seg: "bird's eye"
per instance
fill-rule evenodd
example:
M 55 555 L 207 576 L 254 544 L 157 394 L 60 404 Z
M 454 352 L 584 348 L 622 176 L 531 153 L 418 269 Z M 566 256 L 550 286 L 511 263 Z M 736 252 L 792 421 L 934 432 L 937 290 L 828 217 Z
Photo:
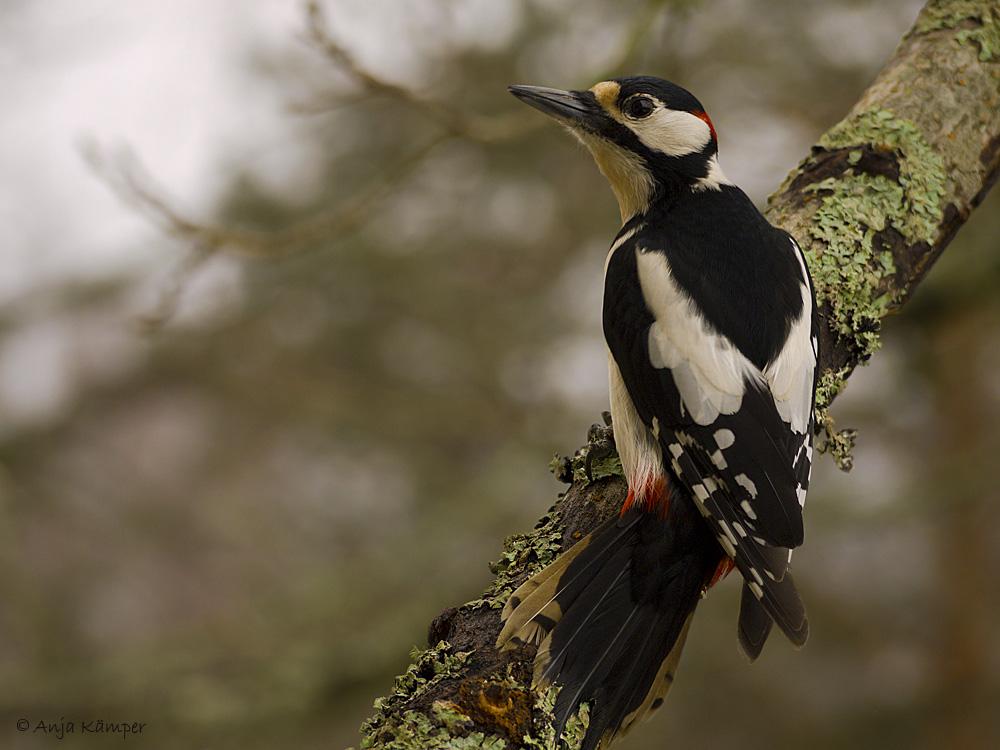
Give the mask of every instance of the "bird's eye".
M 635 118 L 644 118 L 650 115 L 653 111 L 655 107 L 651 99 L 647 97 L 642 96 L 631 99 L 625 106 L 625 113 L 629 116 Z

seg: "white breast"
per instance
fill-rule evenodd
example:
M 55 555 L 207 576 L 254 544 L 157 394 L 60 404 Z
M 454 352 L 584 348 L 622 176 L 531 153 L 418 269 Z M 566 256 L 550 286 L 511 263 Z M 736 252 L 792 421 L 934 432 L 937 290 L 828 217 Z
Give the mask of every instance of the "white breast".
M 637 412 L 623 380 L 619 368 L 610 351 L 608 351 L 610 398 L 615 442 L 630 489 L 646 486 L 650 478 L 663 474 L 662 453 L 657 437 L 643 422 Z

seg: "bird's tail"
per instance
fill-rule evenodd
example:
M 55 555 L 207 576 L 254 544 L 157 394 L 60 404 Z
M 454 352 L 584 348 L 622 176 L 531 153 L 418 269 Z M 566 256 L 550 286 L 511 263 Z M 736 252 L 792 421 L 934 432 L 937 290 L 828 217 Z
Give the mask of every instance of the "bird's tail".
M 582 750 L 604 747 L 661 704 L 670 687 L 697 602 L 724 557 L 711 531 L 686 500 L 678 498 L 663 516 L 632 507 L 585 538 L 512 594 L 502 614 L 504 624 L 498 644 L 509 648 L 524 642 L 539 645 L 534 664 L 534 682 L 541 687 L 553 683 L 561 686 L 555 709 L 558 736 L 581 703 L 589 702 L 590 722 Z

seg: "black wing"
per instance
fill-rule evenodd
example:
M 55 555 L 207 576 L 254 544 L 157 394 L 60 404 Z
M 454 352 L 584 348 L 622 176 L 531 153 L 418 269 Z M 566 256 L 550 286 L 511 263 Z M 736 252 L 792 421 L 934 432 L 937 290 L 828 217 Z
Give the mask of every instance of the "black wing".
M 727 553 L 733 558 L 755 598 L 795 644 L 804 642 L 807 631 L 804 608 L 787 571 L 790 549 L 801 544 L 803 535 L 802 508 L 811 460 L 811 425 L 816 351 L 812 320 L 812 296 L 805 264 L 799 259 L 801 308 L 791 311 L 777 355 L 763 370 L 754 365 L 727 336 L 712 325 L 674 277 L 665 248 L 647 247 L 641 231 L 618 245 L 609 259 L 606 277 L 604 325 L 606 340 L 639 416 L 660 441 L 666 462 L 690 493 Z M 747 604 L 741 617 L 742 642 L 752 658 L 766 636 L 765 620 Z M 787 244 L 783 250 L 800 256 L 789 236 L 775 235 Z

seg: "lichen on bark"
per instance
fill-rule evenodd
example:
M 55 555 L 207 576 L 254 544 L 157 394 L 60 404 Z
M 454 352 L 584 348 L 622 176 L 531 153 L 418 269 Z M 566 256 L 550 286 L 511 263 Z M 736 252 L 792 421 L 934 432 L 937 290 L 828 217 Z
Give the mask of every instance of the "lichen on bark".
M 843 122 L 833 127 L 772 197 L 766 214 L 771 222 L 790 231 L 802 245 L 817 287 L 822 320 L 820 374 L 817 392 L 818 422 L 827 433 L 826 444 L 840 462 L 850 463 L 851 430 L 835 430 L 827 410 L 853 370 L 877 349 L 880 320 L 903 304 L 1000 173 L 1000 13 L 995 2 L 930 2 L 887 66 Z M 446 610 L 432 625 L 429 636 L 433 648 L 420 654 L 416 673 L 378 706 L 379 714 L 366 725 L 366 747 L 419 748 L 511 747 L 553 748 L 555 689 L 534 691 L 531 685 L 532 646 L 498 654 L 499 608 L 519 582 L 619 510 L 627 489 L 612 455 L 591 466 L 596 482 L 582 480 L 584 449 L 573 457 L 552 462 L 558 476 L 574 483 L 530 533 L 509 538 L 502 559 L 492 566 L 499 577 L 480 600 Z M 567 728 L 571 747 L 576 747 L 587 726 L 583 714 Z
M 845 156 L 844 171 L 802 187 L 803 193 L 816 195 L 820 203 L 806 229 L 813 242 L 806 254 L 818 295 L 829 303 L 831 314 L 827 321 L 841 337 L 851 337 L 859 361 L 865 361 L 879 348 L 879 321 L 900 302 L 904 289 L 890 283 L 896 274 L 895 258 L 882 239 L 888 233 L 896 233 L 906 244 L 929 243 L 935 234 L 945 193 L 946 174 L 941 156 L 934 152 L 914 124 L 886 109 L 875 108 L 849 117 L 827 132 L 813 149 L 818 158 L 831 155 Z
M 967 23 L 971 26 L 959 30 L 954 38 L 956 43 L 964 44 L 973 43 L 978 49 L 978 56 L 981 61 L 996 60 L 1000 55 L 1000 6 L 985 4 L 980 0 L 932 0 L 926 6 L 914 28 L 914 33 L 925 34 L 940 29 L 956 29 Z

